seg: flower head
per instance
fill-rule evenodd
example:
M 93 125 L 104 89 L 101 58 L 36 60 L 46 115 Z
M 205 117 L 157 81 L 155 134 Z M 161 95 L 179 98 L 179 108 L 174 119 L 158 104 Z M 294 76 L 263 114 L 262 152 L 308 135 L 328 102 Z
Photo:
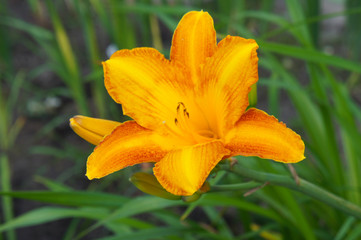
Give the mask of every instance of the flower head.
M 121 50 L 113 54 L 110 59 L 104 62 L 105 85 L 110 96 L 123 107 L 124 113 L 135 120 L 119 124 L 104 122 L 108 130 L 87 161 L 87 175 L 89 179 L 100 178 L 131 165 L 146 162 L 155 162 L 154 173 L 160 184 L 169 192 L 176 195 L 191 195 L 200 188 L 212 169 L 223 159 L 234 155 L 256 156 L 286 163 L 294 163 L 304 159 L 304 143 L 298 135 L 275 118 L 258 109 L 252 108 L 248 109 L 248 94 L 252 85 L 258 81 L 258 69 L 257 44 L 254 40 L 232 36 L 228 36 L 217 44 L 212 17 L 206 12 L 193 11 L 184 15 L 174 33 L 169 61 L 154 48 L 137 48 L 130 50 Z M 82 129 L 84 134 L 79 134 L 87 140 L 87 131 L 100 135 L 101 122 L 97 122 L 94 129 L 80 126 L 93 120 L 84 117 L 83 123 L 79 125 L 79 115 L 77 121 L 71 120 L 74 129 Z M 92 138 L 91 141 L 96 143 L 101 140 Z

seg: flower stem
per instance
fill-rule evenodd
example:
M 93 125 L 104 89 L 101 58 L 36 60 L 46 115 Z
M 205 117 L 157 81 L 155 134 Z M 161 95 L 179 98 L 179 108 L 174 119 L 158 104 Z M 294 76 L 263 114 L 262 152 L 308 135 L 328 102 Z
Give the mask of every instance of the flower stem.
M 215 185 L 211 186 L 211 188 L 210 192 L 228 191 L 246 190 L 247 190 L 258 187 L 262 185 L 263 184 L 255 181 L 249 181 L 249 182 L 233 184 L 221 185 Z
M 323 189 L 299 177 L 299 184 L 296 183 L 293 178 L 276 174 L 266 173 L 244 168 L 231 169 L 227 166 L 221 166 L 221 169 L 228 171 L 243 177 L 249 178 L 255 181 L 265 183 L 263 182 L 268 182 L 271 184 L 285 187 L 305 194 L 313 198 L 323 202 L 331 206 L 359 219 L 361 219 L 361 208 L 354 204 L 344 199 L 339 197 L 334 194 Z

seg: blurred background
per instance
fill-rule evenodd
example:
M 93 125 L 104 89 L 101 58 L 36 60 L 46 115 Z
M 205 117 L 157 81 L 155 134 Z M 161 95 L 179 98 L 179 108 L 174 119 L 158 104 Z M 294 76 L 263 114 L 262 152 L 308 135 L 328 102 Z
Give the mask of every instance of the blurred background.
M 317 185 L 356 204 L 361 205 L 361 135 L 360 131 L 361 113 L 361 0 L 198 0 L 194 1 L 178 0 L 0 0 L 0 187 L 2 194 L 0 213 L 0 239 L 232 239 L 361 239 L 361 221 L 306 196 L 281 187 L 268 186 L 247 197 L 243 197 L 244 191 L 206 194 L 201 200 L 189 204 L 146 196 L 134 187 L 128 180 L 132 173 L 139 171 L 139 167 L 128 168 L 100 180 L 88 181 L 85 175 L 86 158 L 94 148 L 71 131 L 67 119 L 78 114 L 120 121 L 130 119 L 122 115 L 121 106 L 114 103 L 104 88 L 101 61 L 108 59 L 113 52 L 119 49 L 139 47 L 154 47 L 168 57 L 173 32 L 183 14 L 192 10 L 208 11 L 214 19 L 218 39 L 233 35 L 256 39 L 259 45 L 259 75 L 257 107 L 275 116 L 301 135 L 306 144 L 306 160 L 294 166 L 300 176 Z M 239 166 L 290 176 L 288 168 L 281 164 L 255 158 L 238 157 Z M 217 174 L 215 182 L 223 184 L 247 181 L 234 175 Z

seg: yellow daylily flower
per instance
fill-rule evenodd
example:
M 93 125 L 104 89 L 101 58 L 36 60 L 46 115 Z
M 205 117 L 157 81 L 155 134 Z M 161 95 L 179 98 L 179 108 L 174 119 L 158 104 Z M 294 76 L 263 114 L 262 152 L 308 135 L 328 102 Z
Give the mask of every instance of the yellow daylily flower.
M 89 118 L 78 116 L 70 120 L 73 128 L 80 136 L 97 145 L 87 161 L 87 175 L 89 179 L 100 178 L 131 165 L 146 162 L 156 162 L 153 171 L 160 184 L 169 192 L 176 195 L 190 196 L 200 188 L 213 168 L 223 159 L 234 155 L 256 156 L 286 163 L 295 163 L 304 159 L 304 143 L 297 134 L 273 117 L 260 110 L 253 108 L 246 110 L 249 104 L 248 95 L 252 85 L 258 81 L 258 69 L 257 44 L 254 40 L 233 36 L 228 36 L 217 44 L 213 20 L 207 12 L 192 11 L 184 15 L 177 27 L 173 36 L 171 51 L 169 60 L 153 48 L 137 48 L 130 50 L 121 50 L 113 54 L 110 59 L 103 63 L 106 89 L 112 98 L 123 107 L 124 113 L 135 120 L 122 123 L 110 124 L 104 120 L 104 125 L 100 119 L 95 122 Z M 94 138 L 95 133 L 98 137 Z

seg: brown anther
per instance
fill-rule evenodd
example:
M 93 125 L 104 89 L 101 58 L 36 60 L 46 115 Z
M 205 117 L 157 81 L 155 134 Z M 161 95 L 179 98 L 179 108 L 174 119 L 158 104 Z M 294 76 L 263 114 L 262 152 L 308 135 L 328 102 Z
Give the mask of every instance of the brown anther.
M 186 107 L 183 111 L 185 117 L 186 115 L 189 119 L 189 111 L 188 113 Z
M 183 106 L 183 109 L 187 109 L 185 107 L 185 104 L 182 102 L 178 102 L 177 108 L 176 108 L 178 113 L 179 109 L 180 111 L 180 106 Z
M 178 123 L 178 119 L 176 118 L 174 120 L 176 126 Z

